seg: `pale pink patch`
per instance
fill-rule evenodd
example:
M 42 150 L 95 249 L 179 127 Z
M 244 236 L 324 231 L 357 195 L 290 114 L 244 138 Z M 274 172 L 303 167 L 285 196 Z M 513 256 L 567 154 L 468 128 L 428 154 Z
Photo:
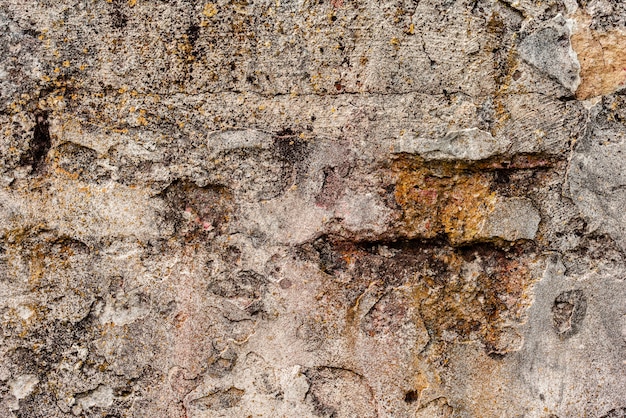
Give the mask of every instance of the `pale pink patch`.
M 438 192 L 437 190 L 433 189 L 425 189 L 423 190 L 419 190 L 420 199 L 424 201 L 428 204 L 431 205 L 435 204 L 437 202 Z

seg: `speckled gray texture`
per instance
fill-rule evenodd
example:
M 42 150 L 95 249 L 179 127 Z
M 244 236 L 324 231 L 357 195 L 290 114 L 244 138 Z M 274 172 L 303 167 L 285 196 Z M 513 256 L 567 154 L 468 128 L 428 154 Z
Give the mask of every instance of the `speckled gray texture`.
M 174 417 L 464 417 L 623 417 L 626 410 L 626 241 L 624 208 L 626 115 L 619 60 L 598 64 L 598 55 L 618 56 L 626 17 L 624 7 L 613 1 L 447 0 L 368 2 L 137 0 L 4 0 L 0 10 L 0 417 Z

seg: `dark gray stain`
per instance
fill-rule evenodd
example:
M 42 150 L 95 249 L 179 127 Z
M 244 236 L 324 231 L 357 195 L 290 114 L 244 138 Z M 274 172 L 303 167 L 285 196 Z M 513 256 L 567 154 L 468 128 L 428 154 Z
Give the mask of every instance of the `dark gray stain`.
M 38 111 L 34 113 L 35 119 L 35 125 L 33 131 L 33 136 L 29 146 L 29 150 L 27 155 L 23 162 L 31 165 L 33 171 L 38 171 L 44 162 L 49 150 L 51 147 L 51 138 L 49 132 L 48 114 L 44 111 Z
M 600 418 L 626 418 L 626 407 L 620 407 L 611 410 L 607 413 Z

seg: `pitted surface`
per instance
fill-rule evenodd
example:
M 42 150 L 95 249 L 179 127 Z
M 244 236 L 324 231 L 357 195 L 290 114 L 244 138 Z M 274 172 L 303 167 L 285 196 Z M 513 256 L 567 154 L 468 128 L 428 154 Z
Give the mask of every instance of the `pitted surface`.
M 624 6 L 615 1 L 445 0 L 363 2 L 140 0 L 28 1 L 6 0 L 0 8 L 0 417 L 452 417 L 619 417 L 626 407 L 626 335 L 624 148 Z

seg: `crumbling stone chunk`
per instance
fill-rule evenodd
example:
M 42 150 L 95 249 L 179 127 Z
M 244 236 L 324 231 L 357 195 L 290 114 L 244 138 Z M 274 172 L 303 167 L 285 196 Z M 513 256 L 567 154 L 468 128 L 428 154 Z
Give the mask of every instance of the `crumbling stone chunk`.
M 563 339 L 571 337 L 579 332 L 581 324 L 585 317 L 587 309 L 587 300 L 581 289 L 566 291 L 559 294 L 555 299 L 552 309 L 555 332 Z

